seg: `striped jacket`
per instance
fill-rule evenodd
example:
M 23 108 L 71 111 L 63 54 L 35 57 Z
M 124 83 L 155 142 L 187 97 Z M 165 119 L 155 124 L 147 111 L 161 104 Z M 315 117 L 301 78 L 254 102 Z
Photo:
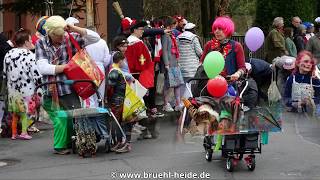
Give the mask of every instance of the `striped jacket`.
M 187 31 L 185 31 L 177 37 L 177 41 L 180 54 L 180 58 L 178 62 L 181 69 L 182 76 L 186 78 L 193 77 L 194 77 L 195 74 L 199 65 L 200 65 L 199 60 L 203 52 L 200 44 L 198 36 L 197 36 L 191 32 Z

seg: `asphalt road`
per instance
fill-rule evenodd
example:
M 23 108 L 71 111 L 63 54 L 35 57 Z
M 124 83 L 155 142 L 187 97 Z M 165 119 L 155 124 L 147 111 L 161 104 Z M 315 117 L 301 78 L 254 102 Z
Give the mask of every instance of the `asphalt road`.
M 202 145 L 202 139 L 198 138 L 186 139 L 185 143 L 177 143 L 175 134 L 176 128 L 174 119 L 166 118 L 159 122 L 160 131 L 160 135 L 158 139 L 154 139 L 138 141 L 134 139 L 132 152 L 124 154 L 107 153 L 99 152 L 95 158 L 89 158 L 81 159 L 76 155 L 71 155 L 61 156 L 52 154 L 52 130 L 46 130 L 34 135 L 32 140 L 28 141 L 13 140 L 7 139 L 0 139 L 0 179 L 78 179 L 120 179 L 120 176 L 129 175 L 120 173 L 133 173 L 133 175 L 157 179 L 168 179 L 169 174 L 172 178 L 178 179 L 178 175 L 184 179 L 197 175 L 203 180 L 205 175 L 211 179 L 306 179 L 320 179 L 320 120 L 310 120 L 305 115 L 289 114 L 284 114 L 283 133 L 271 133 L 269 139 L 269 144 L 262 147 L 262 154 L 256 155 L 256 169 L 252 172 L 248 171 L 244 163 L 240 163 L 235 169 L 233 173 L 225 171 L 225 159 L 221 158 L 220 154 L 214 155 L 212 162 L 205 161 L 204 151 Z M 131 179 L 127 177 L 122 179 Z

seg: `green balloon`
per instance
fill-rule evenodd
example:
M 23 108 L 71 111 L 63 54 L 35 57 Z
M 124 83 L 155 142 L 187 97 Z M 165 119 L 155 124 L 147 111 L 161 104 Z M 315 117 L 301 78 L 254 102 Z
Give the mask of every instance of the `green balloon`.
M 211 51 L 213 52 L 208 53 L 205 58 L 203 63 L 204 69 L 206 73 L 210 80 L 214 78 L 221 73 L 224 68 L 225 64 L 225 61 L 223 56 L 220 52 L 216 51 Z

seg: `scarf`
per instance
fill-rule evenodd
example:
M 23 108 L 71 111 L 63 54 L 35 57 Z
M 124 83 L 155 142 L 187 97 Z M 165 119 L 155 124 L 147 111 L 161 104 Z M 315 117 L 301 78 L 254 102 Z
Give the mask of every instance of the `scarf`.
M 160 62 L 160 58 L 162 54 L 162 48 L 161 39 L 161 35 L 156 35 L 155 38 L 155 42 L 154 53 L 154 57 L 153 61 L 156 62 Z M 157 24 L 155 24 L 155 28 L 159 28 L 159 25 Z
M 173 35 L 169 36 L 171 37 L 172 45 L 171 49 L 171 53 L 175 55 L 177 60 L 179 57 L 180 57 L 178 48 L 175 36 Z
M 220 42 L 220 41 L 216 39 L 212 39 L 211 48 L 211 49 L 215 51 L 219 51 L 224 57 L 225 60 L 226 58 L 226 56 L 231 52 L 232 48 L 231 44 L 229 39 L 226 39 L 222 41 L 224 42 Z

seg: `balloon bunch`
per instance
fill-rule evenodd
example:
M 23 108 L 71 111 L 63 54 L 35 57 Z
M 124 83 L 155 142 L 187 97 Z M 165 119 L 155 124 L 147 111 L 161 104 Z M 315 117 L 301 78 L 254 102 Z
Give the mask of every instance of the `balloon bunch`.
M 220 52 L 216 51 L 211 51 L 213 52 L 208 53 L 203 62 L 204 70 L 206 73 L 209 79 L 207 86 L 208 93 L 212 96 L 218 98 L 223 96 L 226 94 L 228 87 L 227 82 L 224 77 L 218 75 L 223 71 L 225 65 L 225 61 L 223 56 Z

